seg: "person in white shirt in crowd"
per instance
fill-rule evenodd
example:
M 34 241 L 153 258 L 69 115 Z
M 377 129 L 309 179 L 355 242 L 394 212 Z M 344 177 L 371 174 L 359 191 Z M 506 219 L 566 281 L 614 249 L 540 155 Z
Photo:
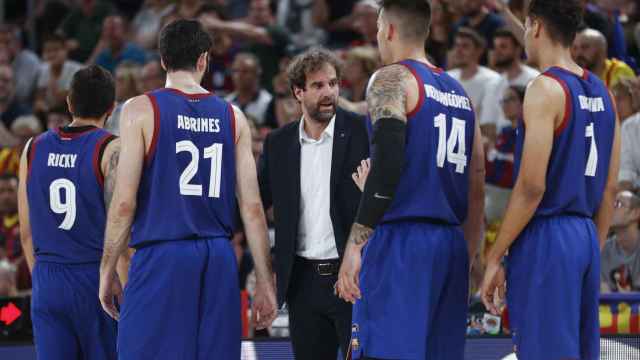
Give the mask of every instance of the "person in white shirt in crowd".
M 66 46 L 66 38 L 61 35 L 53 34 L 43 40 L 43 60 L 45 61 L 38 76 L 34 110 L 39 111 L 47 111 L 50 109 L 61 106 L 66 106 L 66 99 L 71 83 L 74 74 L 84 66 L 79 63 L 68 59 L 68 52 Z
M 611 292 L 640 291 L 640 232 L 638 228 L 638 222 L 640 218 L 640 198 L 632 192 L 624 190 L 618 193 L 614 205 L 612 225 L 613 234 L 605 243 L 601 253 L 601 287 L 603 292 Z
M 15 86 L 15 96 L 19 101 L 27 104 L 31 104 L 35 90 L 38 75 L 41 65 L 39 58 L 33 51 L 23 48 L 21 32 L 18 28 L 12 25 L 4 24 L 0 24 L 0 49 L 5 49 L 17 80 Z
M 619 178 L 618 176 L 620 190 L 637 190 L 640 186 L 640 78 L 636 79 L 623 79 L 613 87 L 612 92 L 615 98 L 621 124 L 621 148 Z
M 475 31 L 469 28 L 460 28 L 457 33 L 454 39 L 453 52 L 453 59 L 455 59 L 452 65 L 457 68 L 447 71 L 451 76 L 460 83 L 471 100 L 476 114 L 481 114 L 484 99 L 500 78 L 498 73 L 486 67 L 480 65 L 480 61 L 486 49 L 486 42 L 482 36 Z
M 511 86 L 526 87 L 530 81 L 539 75 L 539 71 L 522 63 L 523 48 L 514 34 L 508 28 L 502 28 L 495 32 L 493 40 L 493 60 L 495 67 L 501 75 L 499 81 L 495 83 L 494 87 L 490 89 L 484 99 L 482 106 L 482 112 L 477 114 L 480 120 L 481 130 L 484 136 L 488 137 L 493 141 L 503 128 L 511 124 L 510 120 L 505 116 L 500 102 L 501 98 L 507 89 Z
M 269 92 L 260 86 L 261 67 L 259 59 L 254 55 L 250 53 L 240 53 L 236 55 L 231 68 L 234 87 L 235 91 L 228 95 L 225 100 L 230 102 L 237 106 L 246 114 L 251 116 L 256 119 L 257 125 L 263 125 L 265 122 L 266 113 L 269 105 L 273 98 Z

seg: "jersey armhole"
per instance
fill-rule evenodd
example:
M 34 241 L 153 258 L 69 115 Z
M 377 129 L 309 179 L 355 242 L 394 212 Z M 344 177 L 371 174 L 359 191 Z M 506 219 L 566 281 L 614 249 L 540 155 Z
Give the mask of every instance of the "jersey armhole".
M 419 93 L 418 95 L 419 97 L 415 107 L 410 111 L 406 114 L 407 118 L 412 117 L 420 110 L 424 103 L 425 99 L 425 91 L 423 82 L 421 76 L 417 72 L 414 67 L 407 64 L 403 62 L 399 62 L 396 64 L 404 66 L 408 70 L 409 70 L 415 79 L 417 84 Z
M 101 187 L 104 185 L 104 174 L 101 167 L 103 155 L 107 145 L 117 138 L 114 134 L 106 134 L 99 139 L 95 146 L 93 156 L 93 163 L 94 171 L 96 179 Z
M 26 146 L 27 155 L 26 153 L 27 162 L 27 179 L 29 178 L 31 171 L 33 160 L 34 155 L 35 157 L 35 150 L 39 137 L 40 136 L 36 137 L 33 137 L 29 140 L 27 145 Z
M 568 125 L 569 120 L 571 115 L 572 106 L 571 105 L 571 95 L 567 85 L 565 82 L 554 74 L 549 72 L 546 72 L 541 75 L 548 77 L 557 81 L 562 88 L 564 92 L 565 96 L 565 106 L 563 119 L 558 127 L 554 131 L 554 138 L 560 136 L 561 134 Z
M 146 95 L 149 99 L 151 103 L 153 111 L 154 117 L 154 128 L 151 141 L 150 146 L 144 157 L 144 162 L 145 166 L 149 166 L 153 158 L 156 149 L 159 136 L 160 126 L 160 114 L 158 106 L 156 97 L 150 93 L 146 93 Z
M 232 104 L 228 102 L 229 113 L 230 111 L 230 117 L 231 127 L 232 131 L 233 143 L 237 145 L 238 141 L 237 134 L 235 112 Z

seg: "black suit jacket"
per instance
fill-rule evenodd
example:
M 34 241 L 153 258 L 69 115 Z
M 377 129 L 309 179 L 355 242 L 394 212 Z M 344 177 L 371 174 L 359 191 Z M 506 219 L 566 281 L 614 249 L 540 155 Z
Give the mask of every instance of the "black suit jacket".
M 270 133 L 265 141 L 263 152 L 258 165 L 258 173 L 261 197 L 266 209 L 273 206 L 275 225 L 275 266 L 277 278 L 278 301 L 281 306 L 286 301 L 297 244 L 300 203 L 300 161 L 299 120 Z M 369 157 L 369 143 L 365 117 L 338 108 L 336 114 L 333 143 L 330 183 L 330 212 L 338 253 L 342 259 L 347 238 L 358 208 L 361 193 L 352 180 L 352 174 L 363 159 Z

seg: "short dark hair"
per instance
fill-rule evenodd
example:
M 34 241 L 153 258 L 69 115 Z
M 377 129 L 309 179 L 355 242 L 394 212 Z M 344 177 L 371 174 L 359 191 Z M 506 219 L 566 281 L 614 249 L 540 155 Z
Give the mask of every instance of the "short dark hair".
M 99 119 L 106 114 L 112 108 L 115 98 L 115 84 L 112 75 L 106 70 L 98 65 L 91 65 L 76 72 L 72 79 L 69 95 L 71 107 L 71 112 L 74 117 L 89 118 Z
M 200 55 L 208 51 L 212 45 L 212 41 L 209 35 L 198 21 L 181 19 L 170 23 L 163 28 L 159 37 L 159 51 L 163 62 L 168 71 L 173 71 L 182 70 L 193 71 L 196 67 L 197 61 Z
M 522 104 L 524 101 L 526 91 L 526 87 L 524 86 L 516 85 L 512 85 L 508 87 L 510 88 L 509 89 L 515 92 L 519 100 Z
M 580 0 L 531 0 L 529 4 L 528 15 L 532 18 L 536 18 L 542 21 L 548 29 L 548 33 L 552 41 L 556 42 L 566 47 L 571 46 L 583 21 L 583 8 Z
M 54 33 L 47 35 L 43 40 L 43 45 L 47 43 L 56 43 L 60 44 L 65 45 L 67 38 L 61 34 L 55 33 Z
M 480 48 L 485 49 L 487 45 L 485 38 L 476 31 L 470 28 L 466 27 L 461 27 L 457 32 L 455 36 L 456 38 L 458 37 L 468 39 L 472 41 L 476 47 Z
M 341 64 L 337 57 L 331 52 L 323 48 L 313 48 L 296 56 L 290 63 L 287 70 L 287 75 L 290 86 L 292 90 L 297 87 L 297 88 L 306 89 L 306 78 L 307 74 L 317 71 L 323 67 L 326 64 L 333 66 L 339 80 L 341 77 Z
M 399 31 L 408 38 L 424 41 L 428 36 L 430 27 L 432 10 L 431 7 L 430 0 L 378 0 L 378 6 L 386 11 L 395 12 L 403 18 L 402 27 L 400 27 Z
M 509 38 L 516 47 L 521 47 L 521 45 L 517 38 L 512 31 L 505 27 L 503 27 L 498 29 L 494 32 L 493 39 L 494 42 L 496 38 Z

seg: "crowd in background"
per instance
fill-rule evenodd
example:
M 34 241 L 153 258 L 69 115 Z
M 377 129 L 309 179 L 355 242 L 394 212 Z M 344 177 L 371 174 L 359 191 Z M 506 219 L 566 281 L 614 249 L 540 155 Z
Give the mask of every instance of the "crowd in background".
M 17 174 L 20 155 L 26 140 L 44 131 L 68 124 L 71 118 L 65 101 L 73 73 L 87 64 L 98 64 L 112 72 L 116 81 L 116 105 L 105 126 L 117 135 L 119 112 L 127 99 L 164 86 L 165 76 L 157 51 L 157 36 L 162 26 L 178 18 L 199 19 L 215 40 L 209 56 L 209 67 L 203 83 L 206 88 L 240 107 L 250 120 L 253 134 L 253 150 L 256 160 L 260 156 L 264 139 L 271 130 L 300 119 L 301 107 L 291 93 L 285 72 L 289 59 L 311 46 L 322 46 L 335 51 L 343 63 L 339 106 L 357 112 L 366 112 L 365 95 L 369 77 L 381 66 L 376 48 L 377 6 L 375 0 L 113 0 L 6 0 L 0 17 L 0 108 L 0 296 L 13 296 L 30 291 L 30 280 L 19 239 L 17 208 Z M 472 287 L 477 288 L 484 257 L 494 240 L 514 180 L 512 175 L 516 127 L 521 120 L 525 86 L 540 73 L 535 64 L 527 63 L 520 37 L 510 24 L 510 17 L 524 18 L 526 0 L 511 0 L 507 8 L 502 0 L 432 0 L 433 11 L 430 35 L 425 47 L 432 62 L 460 81 L 471 99 L 483 133 L 487 169 L 486 230 L 485 241 L 472 277 Z M 622 125 L 621 191 L 616 202 L 612 233 L 603 250 L 602 265 L 602 291 L 640 291 L 640 200 L 634 192 L 640 187 L 640 78 L 636 77 L 640 64 L 640 4 L 633 0 L 585 0 L 585 24 L 575 41 L 572 51 L 576 62 L 602 79 L 613 93 Z M 251 263 L 240 228 L 233 241 L 240 267 L 242 286 L 250 279 Z

